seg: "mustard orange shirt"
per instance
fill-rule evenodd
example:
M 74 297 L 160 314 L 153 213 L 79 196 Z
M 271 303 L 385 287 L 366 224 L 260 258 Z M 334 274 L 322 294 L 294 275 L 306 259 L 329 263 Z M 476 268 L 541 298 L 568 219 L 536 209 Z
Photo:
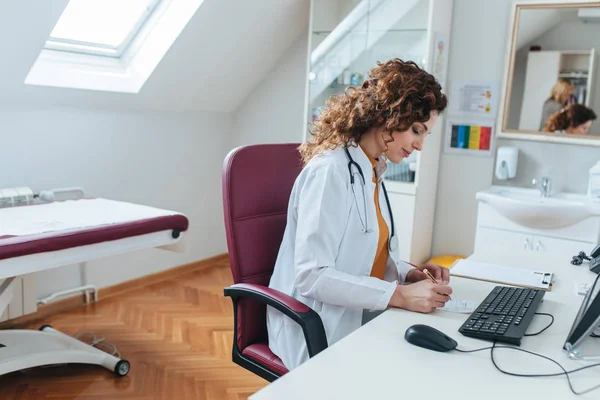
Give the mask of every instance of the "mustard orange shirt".
M 377 179 L 374 169 L 373 171 L 373 181 L 376 185 L 374 196 L 374 198 L 379 230 L 379 239 L 375 258 L 371 273 L 371 276 L 383 279 L 385 274 L 389 254 L 388 245 L 388 240 L 389 232 L 387 224 L 384 219 L 381 210 L 379 200 L 379 190 L 378 177 Z M 367 155 L 373 166 L 373 169 L 379 162 L 379 161 Z

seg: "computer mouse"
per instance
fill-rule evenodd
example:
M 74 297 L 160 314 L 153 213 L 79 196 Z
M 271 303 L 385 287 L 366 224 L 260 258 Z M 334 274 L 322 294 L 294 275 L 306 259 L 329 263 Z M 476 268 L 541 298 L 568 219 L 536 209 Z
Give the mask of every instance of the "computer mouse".
M 421 324 L 413 325 L 408 328 L 405 333 L 405 340 L 414 345 L 440 352 L 446 352 L 455 349 L 457 345 L 456 341 L 438 330 L 430 326 Z

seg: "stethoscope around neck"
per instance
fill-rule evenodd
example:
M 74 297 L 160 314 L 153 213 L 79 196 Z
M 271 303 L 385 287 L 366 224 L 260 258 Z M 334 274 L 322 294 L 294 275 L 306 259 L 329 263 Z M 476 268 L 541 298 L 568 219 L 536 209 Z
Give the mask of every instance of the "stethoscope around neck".
M 364 233 L 368 233 L 372 232 L 368 225 L 368 221 L 366 201 L 366 194 L 365 190 L 366 182 L 363 172 L 359 164 L 353 160 L 348 149 L 344 147 L 344 150 L 349 161 L 348 164 L 351 186 L 358 215 L 362 226 L 362 230 Z M 396 251 L 397 244 L 394 240 L 395 231 L 394 220 L 388 194 L 383 179 L 381 182 L 384 195 L 390 217 L 391 226 L 390 235 L 388 241 L 388 247 L 390 252 Z M 357 173 L 352 171 L 354 166 L 359 174 L 362 185 L 364 220 L 361 215 L 356 195 L 355 186 L 355 175 Z

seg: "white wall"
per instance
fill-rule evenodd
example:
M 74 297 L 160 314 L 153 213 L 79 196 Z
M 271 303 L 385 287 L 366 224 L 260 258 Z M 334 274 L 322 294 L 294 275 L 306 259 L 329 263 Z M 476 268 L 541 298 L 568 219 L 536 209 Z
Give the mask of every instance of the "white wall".
M 209 257 L 226 251 L 221 201 L 221 167 L 231 129 L 231 114 L 214 112 L 176 113 L 144 112 L 103 112 L 71 108 L 51 109 L 5 109 L 0 110 L 0 131 L 3 135 L 0 150 L 0 187 L 28 185 L 36 190 L 69 186 L 82 186 L 88 195 L 132 202 L 183 212 L 191 220 L 187 238 L 187 251 L 182 254 L 152 249 L 88 263 L 88 282 L 104 287 L 179 265 Z M 80 284 L 79 273 L 75 265 L 39 273 L 36 277 L 38 298 Z
M 498 139 L 497 146 L 515 146 L 519 148 L 519 156 L 517 173 L 514 179 L 502 181 L 493 176 L 493 184 L 501 186 L 514 186 L 531 188 L 533 178 L 538 180 L 544 176 L 550 177 L 552 181 L 552 189 L 554 193 L 562 192 L 586 194 L 588 189 L 589 171 L 600 158 L 600 151 L 599 147 L 535 142 Z
M 454 5 L 450 47 L 449 54 L 448 78 L 450 85 L 456 80 L 489 80 L 502 82 L 505 49 L 511 1 L 483 0 L 455 0 Z M 440 165 L 436 203 L 436 209 L 432 254 L 457 254 L 470 255 L 473 249 L 476 220 L 477 203 L 475 197 L 475 192 L 491 187 L 493 158 L 456 155 L 442 153 Z
M 173 51 L 177 51 L 177 74 L 165 77 L 169 88 L 158 96 L 161 106 L 149 108 L 140 96 L 122 96 L 98 92 L 25 87 L 22 83 L 36 49 L 28 51 L 28 60 L 13 59 L 6 67 L 16 75 L 0 81 L 0 86 L 7 88 L 0 97 L 0 130 L 3 139 L 0 148 L 0 187 L 30 186 L 36 190 L 69 186 L 83 186 L 88 195 L 134 202 L 184 212 L 190 219 L 186 253 L 181 254 L 158 250 L 148 250 L 88 263 L 88 282 L 104 287 L 226 252 L 221 193 L 221 173 L 224 156 L 235 144 L 262 141 L 301 141 L 303 124 L 309 0 L 290 0 L 279 4 L 261 17 L 264 26 L 254 19 L 252 31 L 244 34 L 244 29 L 225 30 L 230 45 L 223 45 L 220 49 L 244 58 L 244 62 L 228 63 L 246 74 L 253 74 L 242 86 L 219 78 L 225 70 L 209 77 L 205 73 L 200 80 L 212 83 L 203 87 L 201 98 L 193 98 L 189 88 L 198 86 L 198 68 L 206 65 L 190 62 L 189 54 L 178 50 L 195 44 L 207 35 L 186 34 L 174 44 Z M 77 266 L 67 266 L 36 274 L 37 298 L 82 284 Z M 194 109 L 209 109 L 225 97 L 229 104 L 241 104 L 235 114 L 236 129 L 232 112 L 204 111 L 176 112 L 170 105 L 183 101 Z M 212 13 L 228 12 L 220 0 L 210 2 L 196 18 L 205 19 Z M 248 21 L 244 9 L 236 10 L 236 16 Z M 184 87 L 173 84 L 173 79 L 191 84 Z M 189 26 L 199 29 L 207 24 L 198 22 Z M 261 78 L 267 69 L 265 62 L 272 67 L 266 78 Z M 8 20 L 20 20 L 22 9 L 18 13 Z M 273 29 L 280 34 L 276 38 L 270 33 Z M 248 84 L 256 87 L 248 94 Z M 243 56 L 253 47 L 251 56 Z M 46 33 L 39 33 L 39 43 Z M 173 86 L 182 89 L 173 93 Z M 266 42 L 263 36 L 274 39 Z
M 301 21 L 306 18 L 309 0 L 205 0 L 160 62 L 139 93 L 135 94 L 98 91 L 72 90 L 60 88 L 24 85 L 25 78 L 66 5 L 68 0 L 2 0 L 0 4 L 0 37 L 14 39 L 0 41 L 0 53 L 2 57 L 0 80 L 0 106 L 44 107 L 57 104 L 95 109 L 99 107 L 115 110 L 204 111 L 230 112 L 237 108 L 250 89 L 263 79 L 274 63 L 295 40 L 304 27 Z
M 232 140 L 229 144 L 231 148 L 246 144 L 300 142 L 304 139 L 303 122 L 307 67 L 308 41 L 308 22 L 305 30 L 296 41 L 275 64 L 274 68 L 268 73 L 266 78 L 253 89 L 241 105 L 233 114 Z

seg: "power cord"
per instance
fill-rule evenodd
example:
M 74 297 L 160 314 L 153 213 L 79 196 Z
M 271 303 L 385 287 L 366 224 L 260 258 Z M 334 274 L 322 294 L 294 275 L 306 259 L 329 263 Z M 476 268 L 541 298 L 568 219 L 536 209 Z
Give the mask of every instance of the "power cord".
M 582 265 L 583 261 L 583 260 L 590 261 L 591 261 L 591 259 L 589 256 L 588 257 L 584 251 L 580 251 L 578 254 L 572 257 L 571 264 L 577 266 Z
M 491 349 L 491 360 L 496 369 L 502 373 L 512 376 L 521 377 L 550 377 L 566 375 L 570 390 L 576 395 L 581 395 L 592 391 L 596 389 L 600 388 L 600 384 L 579 392 L 575 391 L 572 385 L 569 374 L 575 373 L 587 369 L 600 366 L 600 363 L 596 363 L 568 371 L 560 364 L 556 361 L 548 357 L 520 348 L 508 346 L 497 346 L 495 341 L 492 346 L 473 350 L 463 350 L 456 348 L 455 350 L 465 353 L 469 353 Z M 506 371 L 500 368 L 494 358 L 494 349 L 502 349 L 500 348 L 516 350 L 527 353 L 550 361 L 558 366 L 563 372 L 548 374 L 519 374 Z
M 596 389 L 600 388 L 600 385 L 597 385 L 580 392 L 575 391 L 570 378 L 569 374 L 575 373 L 584 370 L 594 367 L 600 366 L 600 363 L 593 364 L 568 371 L 560 364 L 556 361 L 546 356 L 527 350 L 516 347 L 502 345 L 498 346 L 494 340 L 492 346 L 470 350 L 454 349 L 462 353 L 472 353 L 490 349 L 491 360 L 495 368 L 502 373 L 507 375 L 519 377 L 552 377 L 564 375 L 566 376 L 570 390 L 576 395 L 581 395 L 592 391 Z M 548 374 L 520 374 L 507 371 L 499 367 L 494 357 L 494 349 L 510 349 L 523 352 L 529 354 L 548 360 L 557 365 L 563 372 Z M 531 334 L 525 334 L 525 336 L 535 336 L 540 334 L 549 328 L 554 323 L 554 318 L 551 314 L 543 313 L 536 313 L 536 315 L 543 315 L 551 317 L 551 322 L 544 328 L 538 332 Z
M 120 359 L 121 356 L 115 345 L 109 342 L 105 341 L 105 338 L 101 337 L 97 337 L 93 332 L 88 331 L 84 331 L 76 334 L 75 338 L 89 345 L 105 352 Z M 91 336 L 91 340 L 89 341 L 81 339 L 82 336 Z
M 554 323 L 554 319 L 553 315 L 546 313 L 540 313 L 536 312 L 535 315 L 539 315 L 548 316 L 551 318 L 551 322 L 544 328 L 538 332 L 530 334 L 524 334 L 524 336 L 534 336 L 538 335 L 542 333 L 546 330 Z

